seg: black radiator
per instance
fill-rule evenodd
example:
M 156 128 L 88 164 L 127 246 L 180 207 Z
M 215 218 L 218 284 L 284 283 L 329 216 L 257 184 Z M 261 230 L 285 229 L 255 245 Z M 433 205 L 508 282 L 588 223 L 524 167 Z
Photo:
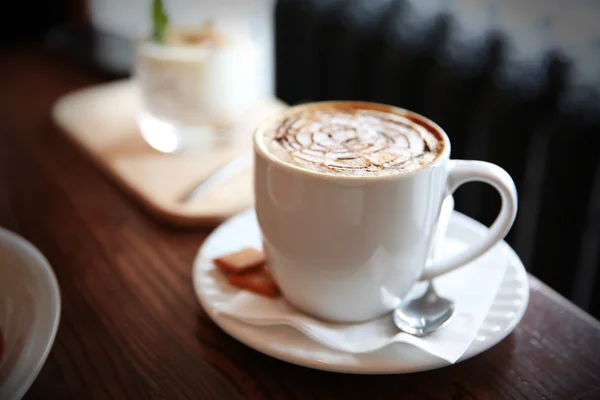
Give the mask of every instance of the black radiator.
M 507 241 L 513 246 L 530 272 L 595 316 L 600 317 L 600 166 L 600 114 L 597 108 L 600 100 L 593 88 L 574 87 L 570 82 L 571 63 L 558 52 L 550 52 L 537 62 L 526 65 L 513 65 L 507 56 L 506 41 L 502 32 L 491 33 L 468 46 L 451 46 L 458 24 L 451 16 L 441 13 L 426 20 L 414 20 L 409 1 L 400 0 L 279 0 L 276 9 L 276 94 L 289 104 L 330 99 L 352 99 L 382 102 L 407 108 L 429 117 L 444 127 L 452 141 L 452 157 L 490 161 L 504 167 L 514 178 L 520 197 L 519 214 Z M 466 185 L 456 193 L 457 210 L 489 225 L 497 213 L 500 199 L 492 189 L 476 183 Z

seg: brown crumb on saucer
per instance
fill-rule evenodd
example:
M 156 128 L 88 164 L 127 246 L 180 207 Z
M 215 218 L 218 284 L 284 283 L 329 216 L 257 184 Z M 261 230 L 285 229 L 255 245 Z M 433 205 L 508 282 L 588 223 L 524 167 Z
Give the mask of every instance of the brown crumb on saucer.
M 251 291 L 255 293 L 269 297 L 277 297 L 279 293 L 279 289 L 270 274 L 262 268 L 249 271 L 242 273 L 228 275 L 227 280 L 234 286 Z
M 213 260 L 216 266 L 223 271 L 227 273 L 237 273 L 235 274 L 246 272 L 261 267 L 265 264 L 266 260 L 264 253 L 260 250 L 253 248 L 245 248 L 238 251 L 217 258 Z

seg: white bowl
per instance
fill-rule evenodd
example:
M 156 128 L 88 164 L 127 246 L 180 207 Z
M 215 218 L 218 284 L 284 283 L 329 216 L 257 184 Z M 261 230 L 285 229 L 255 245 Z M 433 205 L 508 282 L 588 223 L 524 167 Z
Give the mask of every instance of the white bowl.
M 16 400 L 22 398 L 37 376 L 47 357 L 55 337 L 60 317 L 60 296 L 57 281 L 49 264 L 42 254 L 31 244 L 24 239 L 0 227 L 0 328 L 4 343 L 4 350 L 0 360 L 0 400 Z

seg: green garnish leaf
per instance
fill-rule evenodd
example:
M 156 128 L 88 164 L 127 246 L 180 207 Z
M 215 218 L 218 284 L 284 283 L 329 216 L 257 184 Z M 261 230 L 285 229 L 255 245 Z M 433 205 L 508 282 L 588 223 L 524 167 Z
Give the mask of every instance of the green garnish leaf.
M 168 17 L 162 0 L 153 0 L 152 12 L 153 26 L 153 31 L 152 36 L 154 41 L 161 43 L 164 41 L 166 28 L 168 24 Z

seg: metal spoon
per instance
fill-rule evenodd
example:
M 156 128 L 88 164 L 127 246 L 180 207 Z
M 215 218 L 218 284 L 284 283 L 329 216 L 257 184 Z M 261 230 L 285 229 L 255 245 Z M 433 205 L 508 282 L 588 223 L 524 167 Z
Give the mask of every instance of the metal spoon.
M 225 165 L 218 168 L 207 177 L 198 182 L 190 189 L 178 198 L 179 203 L 185 203 L 210 190 L 219 183 L 228 179 L 239 173 L 253 163 L 253 152 L 245 152 L 227 163 Z
M 424 336 L 433 332 L 447 323 L 453 315 L 455 308 L 454 302 L 450 300 L 440 297 L 436 292 L 432 281 L 428 281 L 428 285 L 426 290 L 422 296 L 411 300 L 403 304 L 393 312 L 393 319 L 396 326 L 401 330 L 407 333 L 417 336 Z M 451 195 L 444 200 L 440 213 L 438 225 L 433 244 L 432 253 L 432 257 L 438 257 L 441 251 L 441 247 L 454 206 L 454 201 Z
M 455 310 L 455 306 L 453 301 L 440 297 L 435 291 L 432 281 L 429 281 L 427 289 L 421 297 L 411 300 L 402 305 L 394 311 L 393 318 L 395 325 L 404 332 L 417 336 L 424 336 L 440 328 L 449 321 Z

